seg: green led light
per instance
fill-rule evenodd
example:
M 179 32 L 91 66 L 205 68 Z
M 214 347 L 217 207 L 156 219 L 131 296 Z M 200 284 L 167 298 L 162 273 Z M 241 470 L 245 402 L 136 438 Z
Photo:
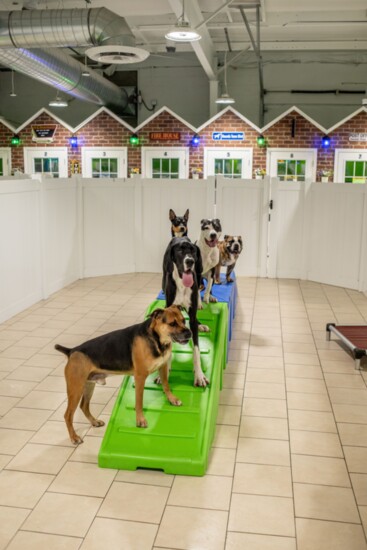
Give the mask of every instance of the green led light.
M 20 140 L 19 136 L 15 135 L 11 138 L 11 145 L 16 146 L 20 144 Z
M 264 136 L 261 135 L 257 137 L 257 142 L 258 146 L 263 147 L 266 145 L 266 140 Z
M 139 145 L 140 139 L 139 141 L 139 137 L 135 134 L 134 134 L 130 136 L 130 140 L 129 140 L 131 145 Z

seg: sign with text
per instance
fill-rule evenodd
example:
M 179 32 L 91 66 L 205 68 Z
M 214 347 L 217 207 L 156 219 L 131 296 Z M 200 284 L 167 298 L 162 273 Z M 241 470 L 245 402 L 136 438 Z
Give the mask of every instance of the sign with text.
M 150 141 L 180 141 L 181 137 L 181 133 L 179 132 L 150 132 L 149 137 Z
M 246 138 L 244 132 L 228 131 L 224 131 L 222 132 L 213 132 L 212 135 L 212 139 L 215 141 L 242 141 Z
M 37 142 L 53 142 L 57 126 L 56 124 L 54 125 L 32 125 L 32 141 Z
M 349 136 L 349 141 L 364 142 L 366 142 L 367 140 L 367 133 L 351 133 Z

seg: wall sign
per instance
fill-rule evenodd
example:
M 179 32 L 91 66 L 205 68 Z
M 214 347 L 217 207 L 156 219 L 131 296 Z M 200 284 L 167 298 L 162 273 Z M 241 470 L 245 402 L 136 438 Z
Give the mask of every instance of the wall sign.
M 37 142 L 48 143 L 53 142 L 54 136 L 56 131 L 57 125 L 53 125 L 32 125 L 32 141 Z
M 179 132 L 150 132 L 149 137 L 150 141 L 180 141 L 181 137 L 181 133 Z
M 242 141 L 246 138 L 244 132 L 213 132 L 212 135 L 212 140 L 217 141 Z
M 364 142 L 366 142 L 367 140 L 367 133 L 351 133 L 349 136 L 349 141 Z

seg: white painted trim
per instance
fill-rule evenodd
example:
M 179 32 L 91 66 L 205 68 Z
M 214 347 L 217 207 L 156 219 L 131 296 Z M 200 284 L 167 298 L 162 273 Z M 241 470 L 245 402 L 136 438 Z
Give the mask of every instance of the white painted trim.
M 328 133 L 330 133 L 332 132 L 339 127 L 359 114 L 362 112 L 367 112 L 367 110 L 365 107 L 361 107 L 354 112 L 349 115 L 342 120 L 335 124 L 335 125 L 328 129 Z
M 340 180 L 339 175 L 339 169 L 340 155 L 343 154 L 350 154 L 348 155 L 360 154 L 367 155 L 367 148 L 365 149 L 355 149 L 351 148 L 337 149 L 336 147 L 334 157 L 334 182 L 339 183 L 344 183 L 346 182 Z M 352 159 L 350 160 L 354 160 L 356 159 Z
M 146 147 L 142 146 L 141 149 L 141 170 L 142 178 L 149 177 L 146 174 L 146 153 L 152 152 L 156 152 L 169 150 L 170 154 L 176 152 L 185 154 L 184 174 L 183 178 L 188 179 L 189 175 L 189 159 L 190 161 L 189 153 L 190 147 L 156 147 L 150 146 Z
M 37 118 L 42 114 L 46 114 L 52 118 L 61 125 L 68 129 L 71 133 L 74 133 L 74 129 L 65 122 L 51 112 L 47 109 L 45 108 L 41 108 L 40 110 L 36 112 L 33 116 L 26 120 L 22 125 L 17 128 L 15 132 L 18 133 L 21 131 L 33 121 Z
M 312 170 L 312 174 L 311 181 L 316 182 L 317 166 L 317 160 L 318 148 L 292 148 L 289 147 L 285 148 L 267 148 L 266 169 L 266 174 L 273 178 L 277 176 L 271 176 L 270 172 L 271 166 L 271 153 L 303 153 L 301 152 L 308 153 L 313 153 L 313 157 L 314 165 Z
M 293 106 L 284 112 L 266 125 L 262 128 L 261 129 L 261 133 L 265 132 L 267 130 L 275 124 L 287 116 L 294 111 L 307 120 L 321 131 L 326 134 L 328 133 L 328 130 L 322 126 L 296 106 Z
M 7 128 L 14 133 L 16 133 L 16 128 L 15 128 L 2 117 L 0 117 L 0 124 L 1 124 Z
M 118 122 L 127 129 L 133 133 L 135 132 L 134 128 L 124 121 L 119 117 L 107 108 L 103 106 L 100 108 L 91 115 L 72 130 L 75 133 L 79 131 L 79 130 L 98 116 L 102 113 L 105 113 Z
M 178 120 L 193 131 L 193 132 L 197 133 L 197 132 L 196 128 L 189 123 L 170 109 L 169 108 L 164 106 L 155 113 L 149 117 L 136 127 L 134 131 L 137 132 L 157 117 L 164 112 L 166 112 Z
M 206 127 L 228 112 L 232 113 L 252 128 L 259 133 L 261 133 L 261 132 L 260 128 L 253 123 L 243 115 L 236 110 L 232 107 L 231 106 L 227 106 L 227 107 L 219 112 L 199 127 L 197 128 L 196 132 L 198 133 L 200 132 Z

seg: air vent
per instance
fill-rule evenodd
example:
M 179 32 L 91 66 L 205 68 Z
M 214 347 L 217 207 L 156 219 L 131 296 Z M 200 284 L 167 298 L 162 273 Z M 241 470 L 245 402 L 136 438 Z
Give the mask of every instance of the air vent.
M 149 52 L 145 50 L 133 47 L 118 45 L 108 45 L 104 46 L 100 46 L 87 49 L 85 53 L 91 59 L 106 64 L 122 64 L 139 63 L 145 60 L 149 56 Z

